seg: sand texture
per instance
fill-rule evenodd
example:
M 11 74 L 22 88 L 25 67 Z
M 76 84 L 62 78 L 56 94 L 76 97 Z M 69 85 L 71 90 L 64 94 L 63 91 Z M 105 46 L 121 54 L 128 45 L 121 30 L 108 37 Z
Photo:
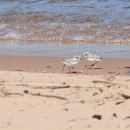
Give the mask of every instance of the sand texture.
M 1 111 L 0 116 L 0 130 L 72 130 L 84 130 L 88 129 L 93 130 L 100 130 L 102 129 L 107 130 L 130 129 L 130 60 L 112 59 L 105 59 L 101 61 L 98 65 L 98 67 L 103 69 L 90 69 L 89 65 L 90 63 L 85 60 L 81 61 L 78 65 L 75 66 L 76 73 L 68 74 L 67 66 L 63 74 L 61 73 L 62 63 L 62 58 L 47 58 L 25 57 L 1 56 L 0 87 L 0 107 Z

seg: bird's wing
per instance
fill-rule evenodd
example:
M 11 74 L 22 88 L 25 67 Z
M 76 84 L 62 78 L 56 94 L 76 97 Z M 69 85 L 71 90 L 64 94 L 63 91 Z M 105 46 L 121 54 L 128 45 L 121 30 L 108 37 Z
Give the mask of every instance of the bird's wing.
M 91 57 L 91 58 L 102 59 L 102 57 L 92 54 Z
M 69 63 L 73 62 L 73 59 L 65 59 L 62 61 Z

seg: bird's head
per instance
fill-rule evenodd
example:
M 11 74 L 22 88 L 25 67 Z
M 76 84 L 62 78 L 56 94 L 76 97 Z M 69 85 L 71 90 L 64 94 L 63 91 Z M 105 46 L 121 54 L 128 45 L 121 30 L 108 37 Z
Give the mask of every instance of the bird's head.
M 82 56 L 83 57 L 87 57 L 91 54 L 89 52 L 85 52 Z
M 80 56 L 76 55 L 73 59 L 78 60 L 78 61 L 82 59 Z

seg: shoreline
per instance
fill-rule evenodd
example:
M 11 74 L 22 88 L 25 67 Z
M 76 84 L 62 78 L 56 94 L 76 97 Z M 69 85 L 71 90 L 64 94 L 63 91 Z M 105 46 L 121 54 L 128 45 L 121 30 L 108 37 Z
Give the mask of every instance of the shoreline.
M 67 58 L 55 57 L 40 57 L 22 56 L 10 56 L 0 55 L 0 62 L 1 60 L 0 66 L 0 70 L 3 71 L 20 71 L 27 72 L 46 73 L 61 73 L 61 72 L 63 65 L 62 60 Z M 75 73 L 73 74 L 78 74 L 96 75 L 100 75 L 117 74 L 125 74 L 130 68 L 130 59 L 126 59 L 108 58 L 104 58 L 98 63 L 97 64 L 96 69 L 94 70 L 88 65 L 93 64 L 84 58 L 78 63 L 78 64 L 74 66 Z M 67 75 L 68 71 L 68 66 L 65 66 L 64 74 L 66 73 Z
M 21 43 L 17 42 L 19 43 L 10 43 L 12 44 L 6 43 L 7 44 L 1 43 L 0 50 L 0 55 L 7 55 L 24 56 L 29 56 L 54 57 L 67 57 L 69 58 L 74 56 L 78 54 L 79 55 L 81 56 L 83 53 L 87 51 L 93 53 L 91 54 L 96 54 L 102 57 L 107 58 L 117 58 L 130 59 L 130 46 L 128 45 L 123 45 L 103 44 L 99 43 L 101 44 L 92 43 L 94 44 L 77 44 L 57 43 L 42 43 L 44 44 L 36 43 Z

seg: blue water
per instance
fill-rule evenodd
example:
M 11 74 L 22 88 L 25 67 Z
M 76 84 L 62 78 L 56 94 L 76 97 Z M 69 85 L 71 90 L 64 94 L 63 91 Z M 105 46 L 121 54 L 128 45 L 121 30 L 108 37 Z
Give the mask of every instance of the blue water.
M 51 41 L 72 42 L 105 42 L 103 43 L 109 42 L 126 43 L 130 44 L 130 0 L 2 0 L 0 3 L 0 40 L 15 40 L 31 42 L 47 42 Z
M 42 56 L 57 56 L 68 57 L 78 53 L 80 54 L 88 50 L 94 53 L 100 54 L 106 57 L 130 58 L 130 0 L 1 0 L 0 3 L 0 54 L 19 55 Z

